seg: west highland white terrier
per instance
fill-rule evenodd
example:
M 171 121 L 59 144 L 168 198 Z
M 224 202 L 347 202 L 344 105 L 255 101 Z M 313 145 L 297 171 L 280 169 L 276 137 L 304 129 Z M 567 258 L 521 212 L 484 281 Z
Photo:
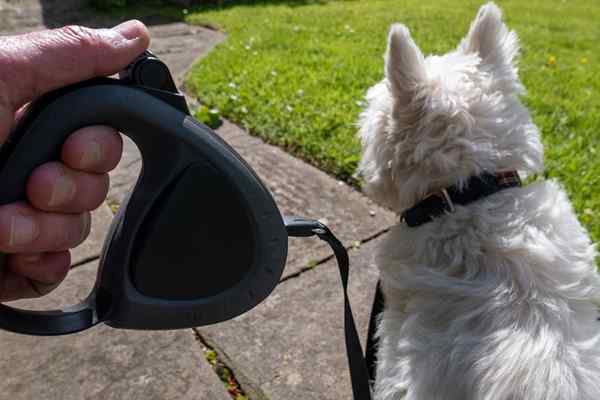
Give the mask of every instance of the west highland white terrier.
M 379 321 L 375 396 L 377 400 L 600 400 L 600 324 L 598 320 L 600 281 L 595 265 L 596 249 L 584 228 L 580 225 L 564 190 L 556 181 L 546 180 L 518 186 L 519 178 L 543 172 L 543 151 L 539 131 L 518 97 L 524 92 L 515 63 L 519 50 L 517 35 L 503 24 L 501 10 L 491 2 L 482 7 L 457 49 L 442 56 L 423 56 L 406 27 L 397 23 L 391 27 L 385 59 L 385 78 L 367 91 L 367 105 L 359 120 L 363 153 L 359 168 L 368 195 L 404 217 L 384 238 L 374 258 L 379 269 L 386 306 Z

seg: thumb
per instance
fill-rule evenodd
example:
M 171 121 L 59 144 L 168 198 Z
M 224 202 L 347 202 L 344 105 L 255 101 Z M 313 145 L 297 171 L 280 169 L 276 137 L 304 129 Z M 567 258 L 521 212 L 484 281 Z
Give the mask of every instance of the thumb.
M 125 67 L 147 48 L 150 40 L 147 28 L 140 21 L 132 20 L 124 23 L 112 29 L 92 29 L 80 26 L 71 26 L 4 38 L 0 38 L 0 93 L 0 106 L 11 107 L 12 114 L 23 105 L 52 90 L 74 83 L 98 76 L 107 76 L 118 72 Z

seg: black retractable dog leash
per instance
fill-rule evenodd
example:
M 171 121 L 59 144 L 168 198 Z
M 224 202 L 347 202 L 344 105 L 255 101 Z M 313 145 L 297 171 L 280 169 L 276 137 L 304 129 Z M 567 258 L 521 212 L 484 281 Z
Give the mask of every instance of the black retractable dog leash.
M 371 400 L 368 373 L 347 294 L 349 263 L 346 250 L 326 226 L 317 221 L 300 218 L 282 217 L 270 193 L 247 163 L 213 131 L 190 116 L 184 97 L 178 91 L 165 64 L 149 52 L 145 52 L 116 79 L 98 78 L 60 89 L 44 96 L 30 106 L 25 116 L 0 150 L 0 204 L 26 200 L 26 180 L 36 167 L 46 162 L 59 159 L 61 148 L 69 134 L 84 126 L 109 125 L 129 136 L 137 145 L 142 155 L 142 171 L 135 186 L 117 212 L 104 245 L 95 286 L 87 298 L 77 305 L 60 310 L 40 311 L 19 310 L 0 303 L 0 328 L 17 333 L 33 335 L 60 335 L 83 331 L 101 322 L 114 328 L 152 330 L 191 328 L 229 320 L 255 307 L 272 292 L 280 280 L 287 257 L 288 236 L 318 236 L 332 247 L 339 265 L 344 295 L 344 316 L 347 353 L 355 400 Z M 0 254 L 0 274 L 5 264 L 5 256 Z

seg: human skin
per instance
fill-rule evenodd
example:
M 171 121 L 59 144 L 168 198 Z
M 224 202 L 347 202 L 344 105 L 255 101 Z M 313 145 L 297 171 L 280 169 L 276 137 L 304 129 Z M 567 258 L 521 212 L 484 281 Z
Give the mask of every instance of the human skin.
M 89 126 L 72 133 L 63 145 L 60 160 L 41 165 L 32 172 L 26 186 L 27 201 L 0 206 L 0 252 L 6 254 L 6 262 L 0 273 L 0 302 L 45 295 L 57 287 L 67 275 L 70 267 L 70 250 L 84 241 L 90 232 L 91 211 L 99 207 L 106 197 L 109 185 L 108 172 L 117 166 L 122 154 L 122 141 L 117 131 L 107 126 Z M 150 40 L 148 30 L 141 22 L 133 20 L 111 29 L 91 29 L 79 26 L 72 26 L 20 35 L 0 38 L 0 144 L 5 141 L 30 102 L 50 91 L 74 83 L 95 77 L 116 74 L 147 48 Z

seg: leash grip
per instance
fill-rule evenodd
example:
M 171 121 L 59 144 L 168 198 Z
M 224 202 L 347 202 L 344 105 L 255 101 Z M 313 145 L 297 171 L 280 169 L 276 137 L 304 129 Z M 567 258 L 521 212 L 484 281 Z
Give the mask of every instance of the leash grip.
M 140 195 L 150 202 L 152 192 L 160 192 L 178 170 L 178 157 L 182 151 L 179 144 L 166 135 L 158 136 L 165 128 L 165 124 L 174 123 L 173 116 L 181 124 L 186 115 L 182 113 L 172 113 L 173 108 L 147 95 L 144 91 L 108 78 L 97 78 L 51 92 L 31 104 L 23 118 L 0 149 L 0 205 L 26 200 L 26 182 L 33 170 L 46 162 L 60 159 L 62 145 L 71 133 L 86 126 L 97 125 L 110 125 L 125 133 L 133 139 L 145 157 L 156 158 L 158 150 L 170 152 L 170 168 L 146 168 L 144 175 L 151 178 L 142 180 L 146 190 Z M 19 333 L 38 335 L 56 335 L 76 332 L 89 328 L 100 321 L 99 312 L 101 307 L 106 312 L 98 300 L 99 288 L 97 284 L 88 297 L 79 304 L 60 310 L 39 311 L 21 310 L 0 304 L 0 328 Z M 134 226 L 140 222 L 143 214 L 139 212 L 128 212 L 128 223 Z M 0 274 L 6 269 L 6 254 L 1 254 L 0 259 Z M 110 236 L 122 227 L 113 225 Z M 149 118 L 145 111 L 150 111 L 154 116 Z M 155 145 L 157 141 L 161 143 L 160 149 Z
M 25 188 L 28 177 L 35 168 L 49 161 L 59 159 L 62 145 L 71 133 L 85 126 L 108 125 L 129 136 L 138 147 L 142 156 L 142 171 L 134 188 L 115 216 L 103 248 L 94 289 L 82 303 L 62 310 L 42 311 L 26 311 L 0 304 L 0 329 L 35 335 L 57 335 L 82 331 L 101 321 L 115 328 L 160 330 L 194 327 L 224 321 L 248 311 L 267 297 L 276 286 L 283 271 L 287 254 L 287 237 L 281 216 L 269 192 L 239 155 L 211 130 L 191 117 L 170 92 L 107 78 L 99 78 L 58 90 L 40 98 L 29 110 L 0 152 L 0 205 L 26 200 Z M 229 268 L 218 268 L 224 254 L 229 257 Z M 250 255 L 246 257 L 238 250 L 240 242 Z M 252 237 L 252 244 L 241 238 Z M 211 279 L 207 280 L 204 274 L 211 272 Z

